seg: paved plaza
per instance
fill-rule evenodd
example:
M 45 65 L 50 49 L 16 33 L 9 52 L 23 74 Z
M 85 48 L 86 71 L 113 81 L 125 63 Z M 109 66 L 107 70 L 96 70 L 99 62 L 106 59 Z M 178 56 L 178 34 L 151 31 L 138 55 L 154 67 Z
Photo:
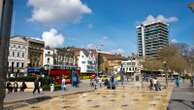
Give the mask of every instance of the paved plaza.
M 146 88 L 141 89 L 127 84 L 124 88 L 119 86 L 116 90 L 109 90 L 105 88 L 98 89 L 93 92 L 87 92 L 78 94 L 66 95 L 62 95 L 54 98 L 39 102 L 35 103 L 33 103 L 23 102 L 18 105 L 13 106 L 15 110 L 110 110 L 108 109 L 115 110 L 166 110 L 166 109 L 168 105 L 168 101 L 170 97 L 172 89 L 173 88 L 165 89 L 163 90 L 158 92 L 152 91 L 150 91 Z

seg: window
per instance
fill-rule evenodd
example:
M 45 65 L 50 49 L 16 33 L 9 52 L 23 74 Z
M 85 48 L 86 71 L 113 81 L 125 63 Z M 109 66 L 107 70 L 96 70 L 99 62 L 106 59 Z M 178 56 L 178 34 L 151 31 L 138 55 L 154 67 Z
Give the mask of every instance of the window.
M 13 58 L 15 56 L 15 52 L 13 52 L 12 54 Z
M 24 63 L 21 63 L 21 67 L 23 68 L 24 67 Z
M 47 63 L 50 63 L 50 58 L 47 58 Z
M 19 67 L 19 63 L 18 61 L 16 67 Z
M 48 51 L 48 54 L 50 54 L 50 51 Z
M 13 69 L 14 65 L 14 62 L 12 62 L 11 66 Z
M 18 57 L 20 57 L 20 53 L 18 51 L 17 56 Z
M 17 47 L 20 48 L 20 45 Z
M 82 64 L 85 64 L 85 61 L 82 61 Z
M 22 53 L 22 57 L 24 58 L 24 53 Z

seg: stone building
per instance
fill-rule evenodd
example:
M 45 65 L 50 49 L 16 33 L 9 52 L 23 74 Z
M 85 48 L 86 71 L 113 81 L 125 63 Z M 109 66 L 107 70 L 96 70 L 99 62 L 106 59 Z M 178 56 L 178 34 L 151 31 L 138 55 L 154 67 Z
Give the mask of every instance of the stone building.
M 21 73 L 25 72 L 25 68 L 26 68 L 28 64 L 27 65 L 28 59 L 28 42 L 26 41 L 27 40 L 21 37 L 14 37 L 10 39 L 9 49 L 8 62 L 8 72 L 11 73 Z

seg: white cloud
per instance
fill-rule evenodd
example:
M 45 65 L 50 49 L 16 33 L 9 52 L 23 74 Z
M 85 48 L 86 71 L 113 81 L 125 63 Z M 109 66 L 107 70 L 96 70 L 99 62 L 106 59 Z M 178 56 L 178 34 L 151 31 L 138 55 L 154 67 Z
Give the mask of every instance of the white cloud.
M 36 21 L 42 23 L 50 23 L 62 21 L 69 22 L 75 22 L 80 20 L 83 14 L 88 14 L 92 13 L 92 10 L 85 4 L 84 4 L 79 0 L 28 0 L 28 6 L 32 7 L 32 17 L 28 20 L 32 21 Z
M 163 15 L 159 15 L 156 17 L 155 17 L 151 15 L 147 16 L 146 20 L 143 21 L 143 24 L 152 24 L 150 23 L 161 21 L 161 22 L 170 23 L 177 22 L 178 20 L 178 18 L 176 17 L 164 17 Z
M 111 53 L 117 54 L 121 54 L 125 56 L 128 55 L 126 53 L 123 49 L 119 48 L 118 49 L 112 50 L 111 49 Z
M 171 42 L 173 43 L 177 43 L 179 42 L 175 39 L 172 39 Z
M 62 46 L 64 43 L 64 37 L 61 33 L 60 35 L 57 30 L 53 28 L 51 29 L 47 32 L 43 32 L 42 35 L 42 40 L 45 41 L 45 46 L 56 47 Z
M 87 46 L 87 48 L 92 49 L 96 49 L 96 44 L 92 43 L 89 43 Z

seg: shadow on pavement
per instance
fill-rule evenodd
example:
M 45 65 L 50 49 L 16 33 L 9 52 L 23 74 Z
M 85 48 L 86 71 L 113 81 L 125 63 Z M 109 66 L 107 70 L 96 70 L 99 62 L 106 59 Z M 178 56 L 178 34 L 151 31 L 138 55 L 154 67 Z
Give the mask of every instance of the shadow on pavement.
M 44 96 L 40 97 L 36 97 L 32 99 L 29 99 L 15 103 L 16 104 L 11 104 L 5 107 L 4 110 L 12 110 L 23 107 L 28 106 L 32 104 L 38 103 L 43 101 L 51 99 L 53 97 L 47 96 Z M 32 106 L 31 108 L 38 108 L 36 106 Z
M 168 103 L 171 104 L 169 103 L 173 103 L 177 102 L 182 104 L 186 106 L 192 110 L 194 110 L 194 101 L 185 100 L 181 99 L 173 99 Z M 171 110 L 172 109 L 168 107 L 167 110 Z M 189 103 L 190 103 L 190 104 L 189 105 Z

